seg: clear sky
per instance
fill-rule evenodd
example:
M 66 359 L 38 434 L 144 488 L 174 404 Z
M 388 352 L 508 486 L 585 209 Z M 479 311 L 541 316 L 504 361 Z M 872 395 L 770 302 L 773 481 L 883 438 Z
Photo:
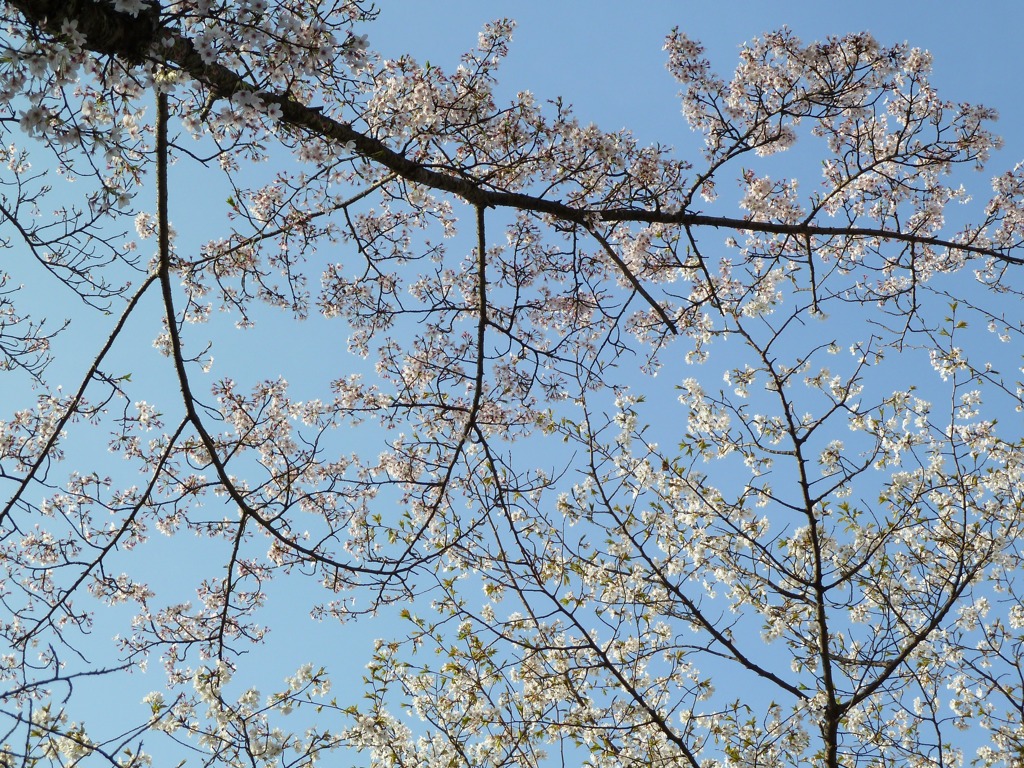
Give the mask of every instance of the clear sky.
M 678 87 L 665 70 L 664 37 L 675 26 L 704 44 L 712 61 L 724 76 L 734 70 L 738 48 L 745 40 L 785 25 L 806 41 L 857 31 L 871 31 L 884 45 L 905 41 L 934 53 L 934 81 L 946 98 L 955 101 L 981 101 L 999 108 L 1005 135 L 1012 145 L 1024 94 L 1020 73 L 1019 32 L 1024 15 L 1024 6 L 1011 0 L 978 2 L 967 5 L 919 0 L 843 2 L 769 2 L 725 0 L 706 2 L 656 0 L 632 3 L 451 0 L 438 3 L 394 0 L 381 3 L 381 17 L 367 29 L 371 44 L 388 56 L 403 53 L 447 67 L 456 65 L 458 53 L 472 45 L 482 23 L 506 16 L 519 22 L 501 83 L 509 93 L 528 89 L 540 98 L 566 97 L 583 121 L 593 120 L 609 131 L 628 126 L 641 140 L 673 143 L 688 130 L 673 99 Z

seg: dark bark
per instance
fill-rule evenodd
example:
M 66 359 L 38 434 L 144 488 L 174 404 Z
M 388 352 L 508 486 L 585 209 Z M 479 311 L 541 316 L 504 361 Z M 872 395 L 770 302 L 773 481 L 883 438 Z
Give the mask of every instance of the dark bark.
M 19 10 L 29 23 L 52 35 L 60 35 L 63 22 L 67 20 L 76 20 L 78 31 L 86 38 L 86 48 L 97 53 L 122 58 L 131 64 L 143 61 L 151 47 L 157 40 L 160 23 L 160 7 L 157 0 L 147 0 L 147 8 L 135 16 L 115 10 L 111 4 L 102 0 L 8 0 L 8 5 Z
M 685 210 L 652 210 L 637 208 L 581 208 L 548 198 L 490 188 L 466 175 L 429 168 L 388 147 L 377 139 L 355 131 L 349 124 L 323 114 L 320 107 L 309 107 L 283 94 L 258 90 L 241 76 L 219 63 L 205 63 L 191 41 L 169 27 L 161 30 L 159 1 L 149 0 L 150 8 L 136 17 L 118 11 L 102 0 L 6 0 L 8 5 L 19 10 L 29 23 L 57 36 L 65 19 L 74 19 L 86 40 L 86 48 L 97 53 L 116 56 L 136 64 L 156 50 L 161 64 L 181 70 L 210 89 L 216 98 L 226 98 L 240 90 L 257 91 L 265 102 L 281 105 L 283 124 L 341 143 L 354 142 L 357 151 L 403 178 L 423 186 L 457 195 L 473 206 L 513 208 L 547 215 L 587 227 L 593 222 L 659 223 L 689 227 L 707 227 L 799 237 L 841 237 L 874 239 L 953 250 L 996 259 L 1009 264 L 1023 265 L 1024 259 L 1006 249 L 895 230 L 846 226 L 823 226 L 811 221 L 793 224 L 770 221 L 752 221 L 741 218 L 710 216 Z

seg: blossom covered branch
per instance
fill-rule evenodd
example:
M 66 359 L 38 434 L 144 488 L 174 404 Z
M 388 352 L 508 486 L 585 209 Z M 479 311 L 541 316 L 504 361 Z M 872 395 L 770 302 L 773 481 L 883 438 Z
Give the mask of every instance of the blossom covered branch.
M 13 652 L 0 657 L 0 714 L 8 724 L 0 764 L 149 764 L 199 752 L 207 765 L 312 765 L 333 750 L 363 751 L 374 765 L 539 766 L 560 761 L 597 766 L 960 766 L 968 760 L 993 768 L 1024 752 L 1024 614 L 1018 545 L 1024 526 L 1022 434 L 1007 414 L 1024 410 L 1013 342 L 1024 341 L 1024 170 L 996 175 L 988 203 L 973 208 L 963 182 L 999 145 L 990 108 L 941 100 L 931 83 L 929 54 L 857 33 L 806 45 L 786 28 L 747 42 L 731 80 L 717 76 L 698 43 L 675 29 L 664 44 L 685 119 L 701 145 L 688 154 L 581 123 L 563 100 L 541 103 L 526 90 L 499 105 L 494 87 L 515 26 L 505 19 L 487 26 L 454 69 L 376 54 L 369 43 L 375 9 L 361 0 L 7 0 L 0 66 L 0 217 L 26 259 L 13 260 L 0 303 L 0 368 L 18 398 L 0 423 L 0 635 Z M 359 691 L 329 694 L 341 659 L 294 659 L 283 688 L 266 649 L 296 608 L 315 620 L 274 651 L 284 657 L 317 631 L 350 656 L 346 624 L 378 633 Z M 119 708 L 115 725 L 79 713 L 84 680 L 129 684 L 152 661 L 164 670 L 160 689 Z M 84 360 L 70 396 L 48 378 L 49 349 L 69 336 Z M 778 154 L 819 152 L 820 179 L 776 178 Z M 43 324 L 38 306 L 62 308 L 73 298 L 67 323 Z M 60 377 L 81 362 L 64 352 Z

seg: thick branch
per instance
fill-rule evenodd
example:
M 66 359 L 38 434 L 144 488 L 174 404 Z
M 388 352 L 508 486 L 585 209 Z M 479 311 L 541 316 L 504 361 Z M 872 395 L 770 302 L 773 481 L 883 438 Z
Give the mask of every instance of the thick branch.
M 149 56 L 162 65 L 179 69 L 212 90 L 215 97 L 226 98 L 239 91 L 255 91 L 266 104 L 278 104 L 282 111 L 281 121 L 286 125 L 340 143 L 353 142 L 359 154 L 387 168 L 404 179 L 429 188 L 457 195 L 475 207 L 504 207 L 544 214 L 591 228 L 595 222 L 659 223 L 692 227 L 707 227 L 792 236 L 804 239 L 811 237 L 839 237 L 877 239 L 954 250 L 1024 266 L 1024 258 L 1010 255 L 1008 250 L 881 228 L 818 225 L 811 223 L 794 224 L 705 215 L 684 210 L 675 211 L 626 208 L 587 209 L 532 195 L 492 189 L 465 174 L 434 170 L 393 150 L 379 140 L 356 131 L 348 124 L 334 119 L 283 94 L 258 90 L 224 65 L 205 63 L 190 40 L 169 29 L 161 29 L 155 18 L 157 6 L 138 17 L 112 11 L 111 7 L 97 0 L 8 0 L 29 22 L 57 35 L 64 20 L 77 20 L 79 32 L 86 37 L 86 48 L 101 54 L 121 56 L 129 61 L 136 61 L 136 51 L 149 49 Z
M 115 11 L 112 5 L 102 0 L 8 0 L 8 5 L 19 10 L 29 23 L 55 35 L 60 34 L 63 21 L 73 21 L 77 23 L 77 31 L 85 36 L 87 48 L 97 53 L 115 56 L 132 63 L 142 62 L 151 45 L 156 41 L 159 28 L 160 5 L 156 0 L 148 0 L 149 7 L 135 16 L 122 12 Z

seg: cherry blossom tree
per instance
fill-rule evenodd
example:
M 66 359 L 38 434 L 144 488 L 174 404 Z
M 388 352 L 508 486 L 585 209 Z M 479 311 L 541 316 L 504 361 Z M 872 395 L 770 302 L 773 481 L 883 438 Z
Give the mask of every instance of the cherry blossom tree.
M 731 80 L 716 74 L 698 42 L 675 30 L 664 43 L 687 123 L 704 141 L 696 157 L 579 122 L 566 102 L 495 97 L 497 72 L 514 30 L 509 20 L 489 25 L 455 71 L 372 51 L 372 5 L 357 0 L 7 0 L 0 72 L 1 200 L 5 246 L 32 262 L 33 283 L 3 285 L 0 346 L 9 391 L 31 391 L 33 405 L 6 412 L 2 426 L 2 765 L 101 764 L 307 765 L 340 758 L 385 766 L 900 766 L 1017 765 L 1024 752 L 1024 606 L 1021 599 L 1024 441 L 1019 360 L 1024 222 L 1024 166 L 998 174 L 973 203 L 957 169 L 982 167 L 997 144 L 988 108 L 944 101 L 929 83 L 929 54 L 858 34 L 807 44 L 785 29 L 746 43 Z M 302 583 L 315 619 L 374 631 L 373 614 L 391 612 L 406 630 L 377 641 L 361 691 L 331 692 L 327 660 L 313 658 L 273 691 L 242 677 L 240 662 L 264 643 L 267 595 L 276 583 Z M 271 360 L 253 355 L 254 383 L 216 357 L 264 323 L 328 324 L 348 344 L 321 345 L 331 378 L 318 396 L 297 396 Z M 148 664 L 162 669 L 159 687 L 112 728 L 91 726 L 79 690 L 95 677 L 114 687 Z M 72 384 L 52 374 L 66 297 L 109 324 Z M 176 215 L 190 193 L 172 182 L 183 167 L 229 189 L 218 236 L 199 242 Z M 143 337 L 165 355 L 164 387 L 114 365 Z M 202 573 L 149 575 L 167 539 L 203 549 Z M 796 143 L 821 159 L 801 188 L 781 160 Z M 172 582 L 195 575 L 192 599 L 180 599 Z

